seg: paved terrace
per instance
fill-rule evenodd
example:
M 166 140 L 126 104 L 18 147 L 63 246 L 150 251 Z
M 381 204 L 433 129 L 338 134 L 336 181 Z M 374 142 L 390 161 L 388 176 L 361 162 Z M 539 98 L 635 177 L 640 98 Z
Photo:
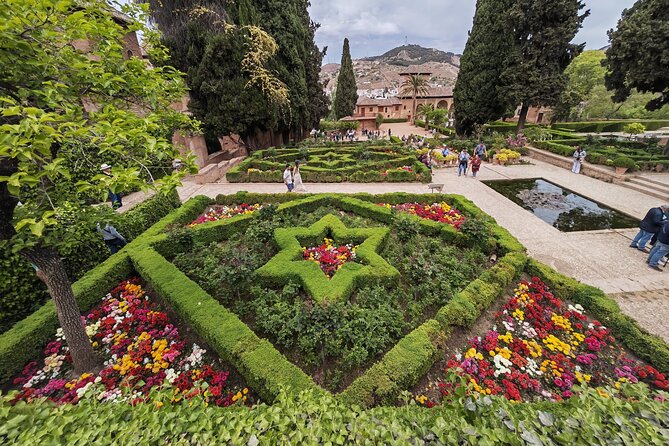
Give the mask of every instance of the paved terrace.
M 458 177 L 454 168 L 435 170 L 433 182 L 445 184 L 444 193 L 462 194 L 471 200 L 484 211 L 493 217 L 523 243 L 531 256 L 553 267 L 562 273 L 599 288 L 614 296 L 624 310 L 648 329 L 669 341 L 669 324 L 664 323 L 669 317 L 669 272 L 656 272 L 645 265 L 646 255 L 627 246 L 636 233 L 635 229 L 563 233 L 483 184 L 479 180 L 537 178 L 543 178 L 630 215 L 642 218 L 649 208 L 660 205 L 657 199 L 636 191 L 581 175 L 576 175 L 567 170 L 532 159 L 533 165 L 504 166 L 484 164 L 477 180 L 471 177 Z M 408 183 L 344 183 L 340 184 L 306 184 L 309 193 L 333 192 L 346 193 L 365 192 L 374 194 L 399 191 L 415 193 L 430 192 L 424 184 Z M 223 182 L 203 185 L 186 182 L 179 192 L 183 200 L 198 195 L 216 196 L 220 194 L 232 194 L 241 190 L 262 193 L 285 193 L 283 184 L 251 183 L 232 184 Z

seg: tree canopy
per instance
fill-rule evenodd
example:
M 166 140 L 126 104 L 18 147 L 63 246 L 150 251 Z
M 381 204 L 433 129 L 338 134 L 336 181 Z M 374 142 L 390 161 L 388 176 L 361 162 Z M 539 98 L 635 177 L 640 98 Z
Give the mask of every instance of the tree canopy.
M 512 50 L 501 77 L 504 94 L 510 104 L 518 105 L 522 104 L 518 126 L 519 130 L 523 128 L 528 109 L 532 106 L 551 106 L 557 103 L 567 83 L 567 78 L 564 71 L 575 57 L 582 52 L 584 45 L 571 43 L 582 26 L 583 21 L 589 14 L 589 10 L 581 13 L 586 4 L 579 0 L 514 0 L 506 13 L 509 27 L 513 40 Z
M 169 53 L 158 42 L 156 33 L 144 26 L 143 10 L 136 6 L 127 6 L 124 10 L 134 18 L 118 19 L 105 0 L 90 0 L 84 3 L 76 0 L 7 0 L 0 10 L 0 116 L 0 241 L 31 262 L 40 270 L 55 305 L 77 372 L 90 370 L 97 363 L 80 320 L 79 311 L 61 259 L 55 248 L 66 241 L 67 234 L 58 230 L 56 211 L 61 202 L 74 201 L 80 207 L 85 205 L 76 194 L 62 194 L 59 185 L 78 177 L 77 190 L 100 192 L 151 188 L 161 191 L 174 188 L 192 165 L 192 157 L 184 160 L 186 170 L 179 172 L 163 171 L 161 179 L 154 176 L 150 167 L 153 162 L 169 164 L 177 157 L 182 158 L 169 139 L 176 128 L 193 126 L 189 118 L 172 110 L 169 104 L 182 97 L 185 91 L 181 73 L 167 65 L 151 68 L 139 57 L 128 57 L 124 49 L 124 37 L 130 32 L 142 32 L 153 60 L 165 62 Z M 110 177 L 99 172 L 99 160 L 105 157 L 116 160 Z M 72 167 L 74 157 L 80 167 Z M 90 173 L 82 176 L 78 169 Z
M 150 0 L 152 16 L 165 35 L 164 41 L 173 53 L 173 64 L 186 72 L 191 98 L 190 109 L 203 123 L 205 133 L 216 136 L 237 133 L 247 140 L 259 132 L 270 131 L 283 134 L 286 139 L 292 134 L 300 138 L 306 129 L 315 126 L 327 112 L 327 100 L 318 76 L 324 53 L 317 48 L 314 42 L 314 34 L 319 25 L 312 22 L 307 9 L 310 3 L 299 0 L 256 2 L 241 0 L 232 3 L 213 0 Z
M 357 87 L 350 51 L 349 40 L 345 37 L 343 47 L 340 70 L 338 77 L 336 93 L 333 106 L 336 119 L 340 119 L 347 116 L 353 115 L 358 98 Z
M 604 65 L 608 70 L 606 77 L 606 87 L 614 92 L 614 101 L 623 102 L 633 93 L 633 89 L 643 93 L 652 93 L 653 97 L 646 104 L 647 110 L 656 110 L 669 103 L 669 6 L 666 0 L 639 0 L 631 8 L 624 10 L 616 29 L 608 32 L 611 45 L 606 54 Z
M 460 69 L 454 89 L 455 119 L 456 129 L 459 134 L 471 134 L 476 126 L 496 120 L 505 115 L 509 106 L 498 83 L 508 59 L 513 42 L 507 28 L 507 22 L 503 12 L 510 6 L 510 1 L 478 0 L 472 29 L 460 62 Z

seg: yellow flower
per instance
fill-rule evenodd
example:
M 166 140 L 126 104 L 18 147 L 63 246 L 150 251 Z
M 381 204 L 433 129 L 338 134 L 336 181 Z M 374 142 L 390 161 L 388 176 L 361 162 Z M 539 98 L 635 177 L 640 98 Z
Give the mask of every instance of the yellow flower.
M 600 387 L 596 388 L 597 392 L 601 397 L 608 398 L 610 397 L 608 393 L 603 389 Z

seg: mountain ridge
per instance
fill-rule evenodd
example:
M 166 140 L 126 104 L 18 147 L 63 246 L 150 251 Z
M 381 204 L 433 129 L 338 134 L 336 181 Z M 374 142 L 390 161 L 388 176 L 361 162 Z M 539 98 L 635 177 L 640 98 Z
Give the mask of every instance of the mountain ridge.
M 382 55 L 353 60 L 353 66 L 359 95 L 370 97 L 396 95 L 403 80 L 402 73 L 407 72 L 416 72 L 431 73 L 429 84 L 434 87 L 453 87 L 459 71 L 460 55 L 431 48 L 425 48 L 419 45 L 403 45 L 387 51 Z M 320 77 L 327 95 L 331 95 L 335 88 L 340 65 L 335 63 L 322 65 Z
M 366 57 L 358 60 L 374 62 L 378 61 L 387 63 L 391 65 L 407 66 L 414 65 L 420 65 L 431 62 L 446 63 L 459 67 L 459 60 L 460 56 L 450 52 L 445 52 L 441 50 L 433 48 L 427 48 L 414 44 L 409 44 L 394 48 L 379 56 Z

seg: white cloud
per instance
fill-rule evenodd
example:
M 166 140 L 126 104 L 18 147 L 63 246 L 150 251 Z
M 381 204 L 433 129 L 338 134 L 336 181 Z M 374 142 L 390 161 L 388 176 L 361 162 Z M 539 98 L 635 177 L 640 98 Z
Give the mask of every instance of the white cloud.
M 324 62 L 340 62 L 343 38 L 348 37 L 351 42 L 351 51 L 354 58 L 378 55 L 407 42 L 459 53 L 463 51 L 472 23 L 476 0 L 312 0 L 310 11 L 313 20 L 322 24 L 316 36 L 317 43 L 321 46 L 328 46 L 329 50 Z M 591 14 L 584 23 L 584 27 L 576 38 L 576 42 L 586 42 L 588 48 L 601 48 L 609 42 L 605 31 L 615 26 L 624 8 L 630 7 L 635 0 L 585 0 L 586 8 L 591 10 Z

